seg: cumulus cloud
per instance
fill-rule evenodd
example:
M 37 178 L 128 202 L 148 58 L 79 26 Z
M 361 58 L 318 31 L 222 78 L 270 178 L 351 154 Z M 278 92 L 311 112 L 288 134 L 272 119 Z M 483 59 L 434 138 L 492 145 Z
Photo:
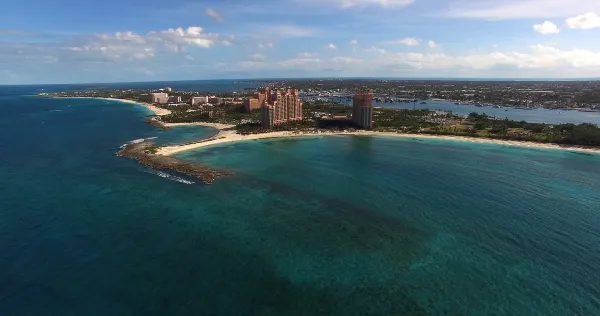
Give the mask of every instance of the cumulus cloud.
M 153 31 L 143 35 L 128 31 L 109 34 L 100 34 L 82 35 L 64 38 L 57 42 L 29 43 L 16 42 L 12 43 L 5 43 L 0 50 L 0 59 L 40 59 L 40 61 L 54 61 L 79 62 L 83 61 L 98 62 L 110 62 L 140 60 L 144 60 L 152 58 L 158 54 L 183 53 L 187 47 L 194 47 L 209 48 L 219 41 L 218 35 L 205 33 L 201 27 L 194 26 L 186 28 L 175 28 L 159 31 Z
M 600 16 L 592 12 L 589 12 L 584 14 L 572 17 L 566 19 L 566 24 L 569 28 L 574 29 L 580 29 L 584 30 L 596 28 L 600 28 Z
M 556 34 L 560 33 L 560 31 L 558 27 L 553 23 L 549 21 L 546 21 L 540 24 L 533 25 L 533 29 L 538 33 L 546 35 L 549 34 Z
M 358 44 L 358 40 L 354 39 L 350 41 L 350 44 L 353 45 L 357 45 Z
M 395 42 L 396 43 L 408 46 L 418 46 L 420 45 L 420 41 L 418 39 L 410 37 L 409 37 L 402 39 Z
M 211 8 L 207 8 L 204 13 L 215 21 L 220 23 L 225 21 L 224 17 L 219 13 Z
M 438 45 L 435 41 L 431 40 L 428 42 L 428 46 L 433 49 L 434 48 L 435 48 L 439 47 L 439 43 Z
M 338 48 L 332 43 L 331 43 L 327 45 L 327 48 L 334 50 Z

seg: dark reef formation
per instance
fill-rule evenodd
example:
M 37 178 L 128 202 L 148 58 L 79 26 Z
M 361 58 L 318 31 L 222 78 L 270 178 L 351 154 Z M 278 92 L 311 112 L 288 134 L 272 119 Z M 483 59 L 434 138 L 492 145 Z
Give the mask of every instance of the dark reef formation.
M 145 119 L 145 122 L 159 128 L 166 130 L 170 129 L 170 127 L 165 125 L 164 123 L 159 120 L 158 120 L 153 116 Z
M 234 174 L 232 173 L 234 172 L 214 169 L 200 164 L 189 162 L 176 158 L 167 156 L 157 155 L 156 152 L 159 149 L 152 142 L 144 141 L 145 142 L 127 144 L 123 146 L 119 152 L 117 152 L 117 156 L 130 158 L 136 160 L 141 164 L 157 170 L 171 170 L 192 177 L 198 178 L 205 184 L 212 184 L 217 177 Z

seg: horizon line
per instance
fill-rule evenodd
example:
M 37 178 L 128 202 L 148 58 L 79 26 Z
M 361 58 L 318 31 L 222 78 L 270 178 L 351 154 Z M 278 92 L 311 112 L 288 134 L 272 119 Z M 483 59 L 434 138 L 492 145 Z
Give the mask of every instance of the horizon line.
M 54 83 L 40 83 L 18 84 L 0 84 L 0 87 L 17 86 L 41 86 L 64 85 L 90 85 L 113 84 L 148 83 L 166 83 L 185 82 L 208 81 L 259 81 L 282 80 L 305 80 L 310 79 L 333 80 L 350 80 L 354 79 L 373 80 L 397 80 L 416 81 L 420 80 L 429 81 L 438 81 L 442 80 L 453 81 L 493 81 L 502 82 L 529 81 L 552 82 L 598 81 L 600 81 L 600 77 L 546 78 L 512 78 L 508 77 L 496 78 L 474 77 L 378 77 L 360 76 L 358 77 L 287 77 L 243 78 L 204 79 L 190 79 L 162 80 L 140 81 L 126 81 L 104 82 Z

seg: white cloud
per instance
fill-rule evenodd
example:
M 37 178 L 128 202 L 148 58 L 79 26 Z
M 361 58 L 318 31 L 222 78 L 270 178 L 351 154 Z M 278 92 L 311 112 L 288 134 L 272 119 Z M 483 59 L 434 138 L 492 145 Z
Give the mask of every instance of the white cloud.
M 266 56 L 262 54 L 258 53 L 257 53 L 250 55 L 251 59 L 252 59 L 261 61 L 266 59 Z
M 338 48 L 332 43 L 331 43 L 327 45 L 327 48 L 334 50 Z
M 410 37 L 409 37 L 402 39 L 395 42 L 396 43 L 408 46 L 418 46 L 420 45 L 420 41 L 418 39 Z
M 171 28 L 163 31 L 153 32 L 148 33 L 145 39 L 149 39 L 153 41 L 159 41 L 168 44 L 176 45 L 180 47 L 187 46 L 198 46 L 207 48 L 213 45 L 217 36 L 210 34 L 204 34 L 202 27 L 194 26 L 186 29 L 180 27 L 175 29 Z
M 587 50 L 574 49 L 568 50 L 561 50 L 555 47 L 540 45 L 539 44 L 530 47 L 528 51 L 522 52 L 492 52 L 488 53 L 459 55 L 454 56 L 445 54 L 403 53 L 380 53 L 378 60 L 388 66 L 393 65 L 403 65 L 418 69 L 429 69 L 434 70 L 455 69 L 488 70 L 495 67 L 506 66 L 518 69 L 529 69 L 561 71 L 566 70 L 587 69 L 600 68 L 600 52 L 595 52 Z
M 335 57 L 331 59 L 332 62 L 336 63 L 349 64 L 353 64 L 360 63 L 363 61 L 360 59 L 348 57 Z
M 574 29 L 580 29 L 584 30 L 596 28 L 600 28 L 600 16 L 592 12 L 587 13 L 566 19 L 566 24 L 569 28 Z
M 225 21 L 224 17 L 221 14 L 214 10 L 210 8 L 207 8 L 204 13 L 215 21 L 220 23 Z
M 358 7 L 356 8 L 361 8 L 371 6 L 377 6 L 387 8 L 399 8 L 404 7 L 410 5 L 416 1 L 414 0 L 296 0 L 297 3 L 307 4 L 328 5 L 332 5 L 344 9 Z
M 428 46 L 433 49 L 433 48 L 437 48 L 439 47 L 439 43 L 438 45 L 435 41 L 431 40 L 428 42 Z
M 366 51 L 373 52 L 375 52 L 383 54 L 387 53 L 388 52 L 384 49 L 379 48 L 374 46 L 371 47 L 371 48 Z
M 292 59 L 284 60 L 277 63 L 275 64 L 278 66 L 284 68 L 297 68 L 310 67 L 320 63 L 320 59 L 316 58 L 294 58 Z
M 96 34 L 67 37 L 55 42 L 33 43 L 6 43 L 2 45 L 6 50 L 0 49 L 0 60 L 6 60 L 10 59 L 17 60 L 35 60 L 46 63 L 53 63 L 62 61 L 69 62 L 102 62 L 139 61 L 153 58 L 160 54 L 183 53 L 187 47 L 195 47 L 209 48 L 219 41 L 218 35 L 204 33 L 202 27 L 192 26 L 194 27 L 170 29 L 150 32 L 144 35 L 128 31 L 109 34 Z
M 257 45 L 259 49 L 272 48 L 274 47 L 274 44 L 271 42 L 267 42 L 269 43 L 260 43 Z
M 549 34 L 556 34 L 560 33 L 560 31 L 557 26 L 553 23 L 549 21 L 546 21 L 540 24 L 533 25 L 533 29 L 538 33 L 546 35 Z
M 312 54 L 307 52 L 301 52 L 303 53 L 299 53 L 298 56 L 300 58 L 312 58 L 316 57 L 316 54 Z
M 268 25 L 262 27 L 258 29 L 256 33 L 263 33 L 267 37 L 287 38 L 291 38 L 312 37 L 321 32 L 316 29 L 305 27 L 298 26 L 294 25 Z
M 592 0 L 501 0 L 459 1 L 452 2 L 448 9 L 444 10 L 440 15 L 451 17 L 480 19 L 491 20 L 518 19 L 545 18 L 566 17 L 589 11 L 592 12 L 600 9 L 600 2 Z
M 354 39 L 350 41 L 350 44 L 353 45 L 357 45 L 358 44 L 358 40 Z

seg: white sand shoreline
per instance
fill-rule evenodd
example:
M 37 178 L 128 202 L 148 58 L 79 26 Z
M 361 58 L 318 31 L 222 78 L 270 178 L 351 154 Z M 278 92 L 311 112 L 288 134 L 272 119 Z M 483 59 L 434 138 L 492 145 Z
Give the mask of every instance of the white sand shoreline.
M 501 140 L 485 138 L 418 134 L 405 134 L 389 132 L 360 131 L 352 132 L 301 133 L 295 134 L 292 132 L 287 131 L 245 135 L 236 134 L 235 130 L 221 130 L 219 134 L 208 140 L 202 141 L 195 143 L 182 145 L 161 147 L 157 153 L 161 155 L 171 155 L 186 151 L 214 145 L 242 141 L 265 139 L 317 136 L 351 135 L 368 136 L 382 136 L 404 138 L 431 139 L 458 141 L 464 142 L 479 143 L 503 145 L 517 147 L 540 149 L 553 149 L 577 152 L 600 154 L 600 148 L 591 148 L 563 146 L 559 145 L 521 141 Z
M 161 155 L 171 155 L 186 151 L 219 144 L 241 141 L 252 140 L 276 138 L 286 138 L 308 136 L 349 135 L 376 136 L 383 136 L 405 138 L 436 139 L 476 143 L 482 143 L 502 145 L 517 147 L 544 149 L 552 149 L 576 152 L 600 154 L 600 148 L 592 148 L 573 146 L 563 146 L 555 144 L 540 143 L 523 141 L 504 140 L 463 136 L 441 135 L 415 134 L 407 134 L 388 132 L 362 131 L 350 132 L 301 133 L 295 134 L 292 132 L 287 131 L 245 135 L 237 134 L 233 125 L 216 123 L 196 122 L 191 123 L 164 123 L 166 127 L 187 126 L 198 126 L 211 127 L 219 130 L 218 134 L 212 138 L 194 143 L 182 145 L 161 147 L 157 153 Z M 158 116 L 167 115 L 171 113 L 169 110 L 163 109 L 147 103 L 142 103 L 125 99 L 94 97 L 64 97 L 67 98 L 87 98 L 111 100 L 140 105 L 145 107 Z

